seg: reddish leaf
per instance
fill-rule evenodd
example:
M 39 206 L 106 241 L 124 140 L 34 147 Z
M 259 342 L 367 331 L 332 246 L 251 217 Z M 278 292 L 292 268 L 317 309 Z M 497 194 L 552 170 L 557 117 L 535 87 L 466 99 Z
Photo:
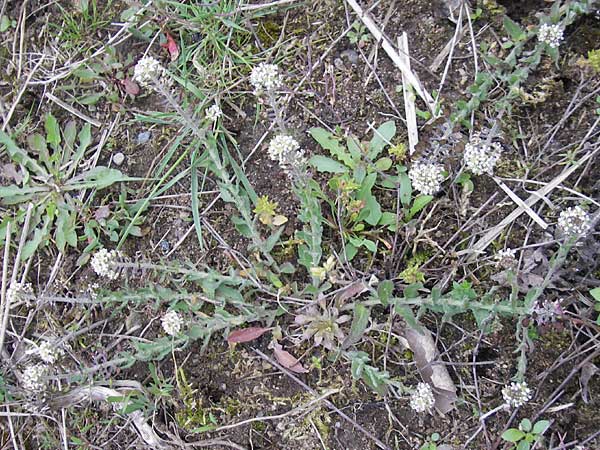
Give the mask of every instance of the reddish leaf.
M 126 93 L 135 96 L 139 94 L 140 92 L 140 88 L 138 84 L 132 80 L 128 78 L 125 79 L 120 82 L 123 86 Z
M 170 55 L 171 61 L 175 61 L 178 59 L 180 52 L 177 44 L 173 37 L 167 32 L 165 33 L 167 41 L 167 42 L 163 44 L 161 44 L 162 47 L 167 49 Z
M 249 342 L 256 339 L 261 336 L 266 332 L 269 331 L 269 328 L 249 327 L 249 328 L 234 330 L 236 331 L 231 332 L 227 338 L 227 343 L 238 343 Z
M 284 367 L 293 372 L 298 373 L 306 373 L 309 371 L 305 368 L 304 368 L 297 358 L 296 358 L 288 352 L 282 349 L 281 345 L 277 344 L 273 345 L 274 354 L 278 362 Z

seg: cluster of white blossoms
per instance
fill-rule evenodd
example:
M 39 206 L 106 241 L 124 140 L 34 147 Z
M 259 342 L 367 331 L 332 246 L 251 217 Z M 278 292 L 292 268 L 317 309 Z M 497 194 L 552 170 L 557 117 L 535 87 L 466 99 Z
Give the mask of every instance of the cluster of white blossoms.
M 410 405 L 412 409 L 419 413 L 430 411 L 433 407 L 435 403 L 435 398 L 431 387 L 429 384 L 420 382 L 417 386 L 411 395 L 410 400 Z
M 517 262 L 516 259 L 516 250 L 508 248 L 499 251 L 494 255 L 494 259 L 497 261 L 497 265 L 501 268 L 506 269 L 514 268 Z
M 218 118 L 222 116 L 222 111 L 218 105 L 216 104 L 213 105 L 206 109 L 205 113 L 205 117 L 211 122 L 216 122 Z
M 95 253 L 90 262 L 92 268 L 98 276 L 105 277 L 114 280 L 118 278 L 119 274 L 117 267 L 121 254 L 116 250 L 109 250 L 102 248 Z
M 166 70 L 159 61 L 151 56 L 146 56 L 139 60 L 134 68 L 133 80 L 143 87 L 155 88 L 155 83 L 159 83 L 167 85 L 170 84 Z
M 502 394 L 505 404 L 506 408 L 517 408 L 523 405 L 529 401 L 532 397 L 532 393 L 526 382 L 513 382 L 507 386 L 502 389 Z
M 271 92 L 281 87 L 283 81 L 277 65 L 262 62 L 252 70 L 250 77 L 250 82 L 253 86 L 255 95 L 260 95 L 264 92 Z
M 441 184 L 444 180 L 444 169 L 443 165 L 425 161 L 417 161 L 412 166 L 408 174 L 413 188 L 425 195 L 431 195 L 435 194 L 441 190 Z
M 29 297 L 33 295 L 33 291 L 32 287 L 30 283 L 12 282 L 8 288 L 6 292 L 6 296 L 8 303 L 13 304 L 19 301 L 23 301 L 27 302 Z
M 36 345 L 34 344 L 33 348 L 27 351 L 27 354 L 33 354 L 37 356 L 44 362 L 50 365 L 54 364 L 64 353 L 63 349 L 58 345 L 47 340 L 43 340 L 40 344 Z
M 587 212 L 579 206 L 569 207 L 561 212 L 558 219 L 558 226 L 562 233 L 568 236 L 572 236 L 586 233 L 591 227 L 590 218 Z
M 270 158 L 278 163 L 288 174 L 291 169 L 301 167 L 306 161 L 304 157 L 304 151 L 300 148 L 300 144 L 292 137 L 288 135 L 278 135 L 270 141 L 267 152 Z
M 45 386 L 45 382 L 43 379 L 46 373 L 47 369 L 46 365 L 40 364 L 29 366 L 23 371 L 22 375 L 21 382 L 23 389 L 36 393 L 44 390 Z
M 465 146 L 463 159 L 466 166 L 473 174 L 478 175 L 485 173 L 492 175 L 498 160 L 499 160 L 502 148 L 499 143 L 492 142 L 489 146 L 484 138 L 483 140 L 477 132 Z
M 183 320 L 179 314 L 176 311 L 170 310 L 162 317 L 161 321 L 162 327 L 166 334 L 173 336 L 179 335 L 183 324 Z
M 563 30 L 561 26 L 557 24 L 552 25 L 546 24 L 542 24 L 539 29 L 538 34 L 538 40 L 549 45 L 550 47 L 555 48 L 559 48 L 560 44 L 563 39 Z

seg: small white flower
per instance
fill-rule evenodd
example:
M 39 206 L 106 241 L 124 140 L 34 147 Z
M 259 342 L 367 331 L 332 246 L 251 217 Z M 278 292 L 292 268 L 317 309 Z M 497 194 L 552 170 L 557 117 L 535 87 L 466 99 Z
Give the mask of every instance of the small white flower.
M 64 352 L 59 346 L 48 341 L 44 341 L 37 347 L 37 353 L 41 360 L 49 364 L 54 364 Z
M 286 135 L 279 135 L 273 138 L 269 144 L 268 150 L 268 154 L 271 159 L 275 161 L 281 162 L 283 159 L 285 154 L 297 151 L 300 147 L 299 143 L 295 139 L 290 136 Z
M 418 383 L 416 388 L 411 395 L 410 400 L 410 405 L 412 409 L 419 413 L 430 411 L 433 407 L 435 403 L 435 398 L 432 389 L 429 384 L 425 383 Z
M 174 336 L 178 335 L 182 328 L 183 320 L 179 314 L 175 311 L 171 310 L 166 313 L 163 317 L 161 321 L 163 329 L 168 335 Z
M 572 236 L 586 233 L 591 227 L 590 218 L 587 212 L 586 212 L 579 206 L 574 207 L 570 207 L 560 213 L 558 221 L 558 226 L 562 233 L 568 236 Z
M 500 157 L 501 151 L 501 146 L 497 143 L 486 144 L 485 140 L 481 139 L 480 135 L 476 133 L 465 147 L 463 159 L 466 166 L 473 174 L 478 175 L 485 173 L 492 175 L 495 166 Z
M 516 256 L 516 250 L 508 248 L 499 251 L 494 255 L 494 259 L 496 260 L 499 267 L 505 269 L 513 268 L 517 265 Z
M 414 163 L 409 172 L 409 177 L 412 183 L 413 188 L 425 195 L 433 195 L 441 190 L 441 184 L 444 179 L 444 168 L 442 165 L 430 162 L 422 161 L 418 161 Z
M 155 83 L 159 83 L 168 86 L 171 82 L 165 69 L 158 60 L 150 56 L 146 56 L 139 60 L 134 68 L 133 80 L 143 87 L 150 88 L 155 88 Z
M 549 45 L 550 47 L 555 48 L 559 48 L 560 44 L 563 39 L 563 30 L 561 26 L 557 24 L 551 25 L 546 24 L 542 24 L 539 29 L 538 34 L 538 40 Z
M 33 295 L 33 290 L 30 283 L 12 282 L 6 292 L 6 296 L 8 303 L 13 304 L 19 301 L 28 301 L 28 297 Z
M 306 163 L 306 159 L 304 156 L 304 151 L 300 147 L 299 143 L 292 137 L 287 135 L 278 135 L 270 141 L 267 153 L 271 159 L 278 162 L 280 166 L 286 173 L 291 174 L 295 169 L 299 169 Z
M 92 268 L 97 275 L 102 277 L 106 277 L 112 280 L 118 279 L 119 273 L 116 267 L 121 256 L 120 252 L 113 250 L 109 251 L 103 247 L 95 253 L 90 262 Z
M 23 389 L 30 391 L 34 393 L 39 392 L 44 390 L 45 386 L 45 382 L 42 378 L 46 375 L 47 367 L 41 363 L 36 365 L 28 366 L 23 372 L 21 382 Z
M 206 118 L 210 121 L 212 122 L 216 122 L 218 118 L 222 116 L 222 111 L 218 105 L 216 104 L 215 104 L 210 107 L 206 109 L 205 114 Z
M 282 77 L 279 73 L 279 69 L 277 65 L 265 63 L 261 63 L 252 70 L 250 77 L 250 82 L 253 86 L 255 90 L 255 94 L 258 95 L 265 91 L 269 92 L 278 89 L 282 84 Z
M 507 386 L 502 389 L 502 394 L 505 404 L 507 408 L 517 408 L 523 405 L 529 401 L 532 397 L 532 393 L 528 386 L 526 382 L 513 382 Z

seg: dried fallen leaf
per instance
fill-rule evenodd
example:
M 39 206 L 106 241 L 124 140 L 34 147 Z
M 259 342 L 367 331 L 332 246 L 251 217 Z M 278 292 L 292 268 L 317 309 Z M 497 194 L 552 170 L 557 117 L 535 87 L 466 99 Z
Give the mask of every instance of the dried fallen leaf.
M 357 297 L 364 292 L 368 290 L 368 287 L 365 282 L 361 281 L 357 281 L 349 285 L 336 295 L 336 304 L 341 304 L 347 300 L 352 298 Z
M 285 224 L 288 220 L 287 217 L 286 217 L 282 215 L 278 215 L 274 216 L 272 221 L 273 225 L 278 226 Z
M 167 49 L 170 55 L 171 61 L 175 61 L 178 59 L 180 52 L 177 44 L 173 37 L 171 36 L 169 32 L 165 33 L 167 41 L 167 42 L 163 44 L 161 44 L 162 47 Z
M 110 214 L 110 207 L 107 205 L 102 205 L 104 206 L 100 206 L 94 213 L 94 216 L 96 220 L 106 219 Z
M 272 346 L 275 356 L 278 362 L 284 367 L 293 372 L 298 373 L 308 373 L 307 369 L 303 367 L 299 360 L 288 352 L 282 349 L 281 345 L 277 343 L 273 343 Z
M 131 95 L 134 96 L 138 95 L 140 92 L 140 88 L 138 84 L 132 80 L 128 78 L 125 79 L 120 82 L 123 86 L 126 93 Z
M 404 331 L 404 335 L 413 354 L 418 369 L 423 379 L 433 387 L 435 399 L 435 407 L 440 413 L 445 414 L 453 409 L 453 403 L 457 400 L 456 388 L 449 374 L 445 365 L 436 363 L 438 354 L 433 337 L 428 330 L 422 327 L 421 333 L 411 328 L 407 327 Z
M 14 164 L 10 163 L 3 165 L 0 169 L 0 176 L 9 180 L 13 179 L 16 184 L 20 184 L 23 180 L 23 176 Z
M 227 338 L 227 343 L 240 343 L 249 342 L 258 338 L 268 331 L 269 331 L 269 328 L 253 327 L 242 329 L 232 331 Z
M 588 362 L 582 367 L 580 377 L 580 384 L 582 389 L 581 396 L 582 394 L 582 399 L 587 405 L 590 401 L 589 390 L 589 382 L 592 377 L 599 371 L 598 367 L 590 362 Z

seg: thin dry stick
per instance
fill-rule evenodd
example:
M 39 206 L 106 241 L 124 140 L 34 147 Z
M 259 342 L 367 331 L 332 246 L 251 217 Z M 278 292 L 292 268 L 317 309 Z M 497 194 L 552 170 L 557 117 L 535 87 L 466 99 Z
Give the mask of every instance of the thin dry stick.
M 470 259 L 474 258 L 485 250 L 491 242 L 499 236 L 504 228 L 518 218 L 524 212 L 524 208 L 518 207 L 496 226 L 491 229 L 478 241 L 469 249 L 459 251 L 457 255 L 471 254 Z M 572 166 L 565 170 L 553 180 L 535 192 L 524 202 L 528 207 L 532 206 L 563 182 L 587 161 L 598 153 L 600 147 L 586 155 Z M 600 118 L 596 123 L 600 121 Z
M 67 111 L 85 121 L 89 123 L 97 128 L 99 128 L 103 125 L 101 121 L 96 120 L 81 112 L 72 106 L 66 103 L 52 94 L 48 92 L 44 95 L 50 100 Z
M 11 229 L 12 222 L 8 221 L 6 226 L 5 237 L 5 247 L 2 272 L 2 281 L 0 295 L 0 312 L 2 320 L 0 331 L 0 350 L 3 349 L 4 338 L 7 325 L 10 306 L 10 299 L 8 299 L 6 294 L 7 288 L 8 268 L 10 253 Z
M 381 441 L 375 436 L 347 415 L 328 400 L 324 398 L 323 402 L 326 406 L 335 412 L 350 423 L 362 433 L 374 442 L 380 448 L 384 450 L 393 450 Z M 259 350 L 254 348 L 253 351 L 266 361 L 283 372 L 286 375 L 313 395 L 317 395 L 317 392 L 289 371 Z
M 436 117 L 436 103 L 432 96 L 427 92 L 418 78 L 406 65 L 396 50 L 394 46 L 382 32 L 369 15 L 368 16 L 365 12 L 355 0 L 346 0 L 351 7 L 374 37 L 376 41 L 381 43 L 382 47 L 395 64 L 402 72 L 406 76 L 406 80 L 411 84 L 417 93 L 425 102 L 432 115 Z
M 408 131 L 409 147 L 409 154 L 413 154 L 419 141 L 417 123 L 415 102 L 415 98 L 414 94 L 411 90 L 407 79 L 403 71 L 402 73 L 403 93 L 405 106 L 406 122 Z M 410 71 L 410 61 L 407 33 L 403 31 L 402 36 L 398 38 L 398 46 L 401 53 L 401 57 Z

